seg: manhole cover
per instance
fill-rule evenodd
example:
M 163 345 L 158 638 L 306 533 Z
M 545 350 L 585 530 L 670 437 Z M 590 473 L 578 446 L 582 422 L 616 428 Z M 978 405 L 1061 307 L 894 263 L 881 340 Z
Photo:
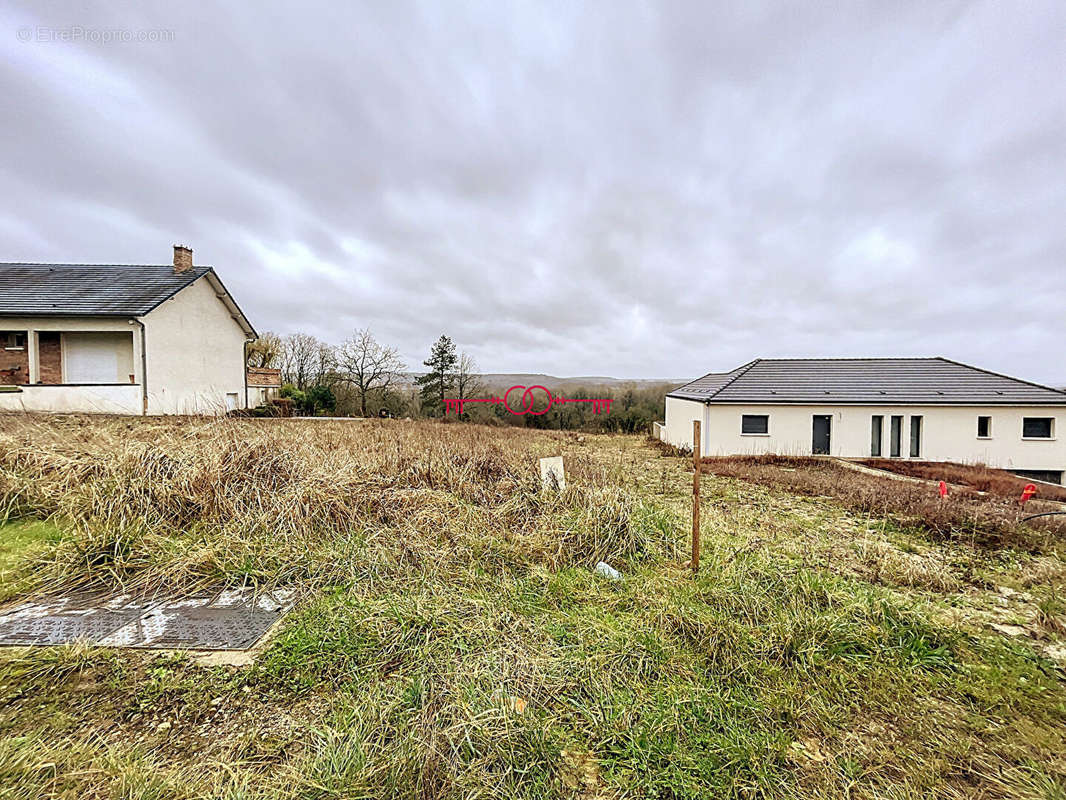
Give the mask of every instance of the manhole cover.
M 181 599 L 134 600 L 123 596 L 111 598 L 84 594 L 50 598 L 17 606 L 0 616 L 0 645 L 54 645 L 84 640 L 102 646 L 202 650 L 242 650 L 252 647 L 292 605 L 293 591 L 283 591 L 257 595 L 251 590 L 230 590 L 221 593 Z
M 139 617 L 152 606 L 150 602 L 136 601 L 126 597 L 107 598 L 97 595 L 78 594 L 48 598 L 20 605 L 0 616 L 0 645 L 51 645 L 82 641 L 96 643 Z
M 255 596 L 250 590 L 225 592 L 214 597 L 196 597 L 160 604 L 130 623 L 108 635 L 100 644 L 112 646 L 213 650 L 247 649 L 256 643 L 289 608 L 291 591 Z

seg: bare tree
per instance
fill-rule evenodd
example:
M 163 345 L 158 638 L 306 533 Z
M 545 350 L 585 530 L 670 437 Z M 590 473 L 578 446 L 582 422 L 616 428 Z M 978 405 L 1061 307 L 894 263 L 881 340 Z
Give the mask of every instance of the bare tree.
M 254 368 L 272 368 L 277 366 L 281 363 L 285 345 L 282 339 L 278 334 L 269 331 L 261 334 L 258 339 L 249 345 L 247 349 L 247 366 Z
M 358 397 L 362 416 L 367 417 L 367 398 L 374 391 L 386 392 L 398 374 L 406 368 L 395 348 L 380 345 L 368 328 L 356 332 L 337 349 L 338 378 L 352 385 Z
M 305 333 L 297 332 L 284 337 L 284 350 L 282 362 L 283 379 L 288 383 L 294 384 L 297 388 L 303 390 L 312 382 L 318 358 L 319 350 L 322 344 L 315 336 Z
M 338 370 L 337 348 L 323 342 L 319 342 L 316 354 L 313 375 L 315 384 L 331 386 L 338 382 L 337 368 Z
M 463 352 L 460 356 L 456 368 L 455 378 L 456 398 L 466 398 L 486 393 L 477 364 L 469 354 Z M 467 416 L 465 410 L 461 417 L 466 420 Z

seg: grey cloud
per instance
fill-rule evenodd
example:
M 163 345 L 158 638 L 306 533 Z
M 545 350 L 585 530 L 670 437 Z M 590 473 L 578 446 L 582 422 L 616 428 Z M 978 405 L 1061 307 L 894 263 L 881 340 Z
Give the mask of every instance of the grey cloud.
M 488 370 L 685 377 L 731 367 L 757 356 L 942 354 L 1037 380 L 1066 383 L 1066 359 L 1062 359 L 1066 198 L 1065 8 L 1053 2 L 1026 5 L 841 3 L 816 6 L 685 3 L 492 4 L 378 3 L 347 5 L 220 4 L 210 12 L 176 4 L 29 2 L 0 10 L 0 87 L 6 122 L 0 166 L 2 259 L 163 262 L 173 241 L 192 243 L 198 262 L 214 264 L 259 329 L 304 330 L 334 341 L 367 324 L 417 364 L 440 332 L 448 332 Z M 18 42 L 15 31 L 26 25 L 173 30 L 172 43 Z

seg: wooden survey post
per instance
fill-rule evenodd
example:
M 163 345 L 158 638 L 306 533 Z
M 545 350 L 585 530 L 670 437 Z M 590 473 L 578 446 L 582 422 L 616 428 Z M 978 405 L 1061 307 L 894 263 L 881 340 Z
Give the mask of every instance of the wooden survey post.
M 694 470 L 693 485 L 691 564 L 694 573 L 699 570 L 700 547 L 700 463 L 701 423 L 698 419 L 693 421 L 693 466 Z

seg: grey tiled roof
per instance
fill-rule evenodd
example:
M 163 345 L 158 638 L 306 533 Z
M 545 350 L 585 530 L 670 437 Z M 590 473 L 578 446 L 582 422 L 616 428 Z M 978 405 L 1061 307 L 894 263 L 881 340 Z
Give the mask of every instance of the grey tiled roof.
M 196 266 L 184 273 L 175 273 L 171 265 L 107 265 L 0 263 L 0 316 L 137 316 L 145 314 L 176 293 L 212 270 L 212 267 Z
M 897 404 L 1052 405 L 1066 405 L 1066 392 L 983 370 L 943 358 L 798 359 L 758 359 L 727 373 L 712 373 L 670 392 L 667 396 L 718 404 L 893 405 Z

